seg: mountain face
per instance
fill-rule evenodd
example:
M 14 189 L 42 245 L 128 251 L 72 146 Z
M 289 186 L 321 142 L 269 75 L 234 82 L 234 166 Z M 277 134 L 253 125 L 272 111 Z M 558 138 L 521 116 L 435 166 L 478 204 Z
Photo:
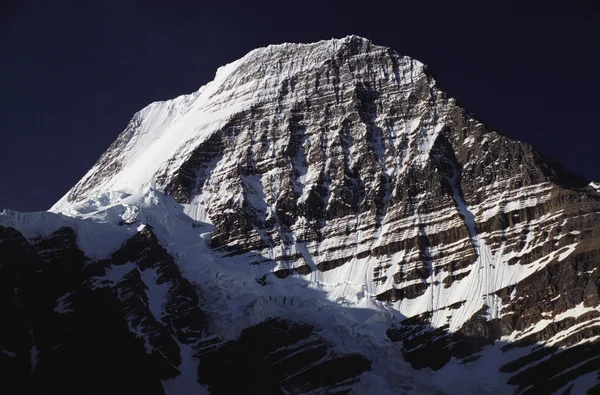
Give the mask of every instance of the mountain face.
M 88 173 L 49 212 L 24 214 L 5 210 L 0 216 L 0 315 L 13 324 L 0 328 L 0 386 L 10 393 L 54 394 L 343 393 L 541 393 L 576 394 L 600 392 L 600 185 L 571 175 L 527 144 L 509 139 L 475 118 L 437 87 L 433 74 L 419 62 L 355 36 L 309 44 L 285 44 L 258 49 L 217 71 L 215 79 L 195 93 L 149 106 L 139 112 Z

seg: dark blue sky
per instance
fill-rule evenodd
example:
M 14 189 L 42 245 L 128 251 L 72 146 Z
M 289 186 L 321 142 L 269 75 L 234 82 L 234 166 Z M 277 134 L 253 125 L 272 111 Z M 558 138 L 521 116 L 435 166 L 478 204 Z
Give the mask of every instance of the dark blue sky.
M 212 79 L 217 68 L 240 57 L 255 47 L 284 42 L 307 42 L 356 34 L 425 62 L 437 72 L 441 87 L 461 102 L 464 107 L 510 137 L 529 142 L 544 153 L 561 161 L 568 170 L 591 179 L 600 179 L 600 72 L 600 9 L 598 1 L 500 1 L 496 2 L 480 1 L 354 1 L 254 2 L 165 0 L 69 0 L 62 1 L 0 0 L 0 147 L 0 207 L 25 211 L 46 210 L 80 179 L 125 126 L 134 113 L 151 102 L 191 92 Z

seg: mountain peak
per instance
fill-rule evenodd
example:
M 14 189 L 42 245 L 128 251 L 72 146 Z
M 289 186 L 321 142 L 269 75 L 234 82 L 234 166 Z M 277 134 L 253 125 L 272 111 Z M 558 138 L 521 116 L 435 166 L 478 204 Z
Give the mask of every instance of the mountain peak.
M 363 50 L 367 49 L 374 45 L 371 41 L 365 38 L 355 35 L 350 35 L 340 38 L 335 38 L 309 43 L 300 43 L 286 42 L 279 44 L 272 44 L 265 47 L 258 48 L 251 51 L 241 59 L 252 58 L 255 54 L 264 52 L 271 54 L 274 52 L 301 52 L 311 50 L 325 51 L 332 54 L 344 47 L 348 45 L 354 45 Z
M 214 80 L 194 93 L 163 102 L 153 103 L 135 115 L 126 129 L 98 162 L 70 192 L 52 207 L 51 211 L 62 211 L 71 209 L 74 202 L 80 202 L 107 191 L 132 193 L 146 186 L 162 188 L 159 181 L 170 177 L 173 171 L 177 171 L 176 164 L 187 160 L 196 145 L 207 139 L 230 122 L 236 115 L 260 107 L 282 105 L 282 100 L 299 103 L 315 99 L 327 90 L 336 97 L 336 101 L 347 100 L 349 92 L 357 89 L 363 91 L 364 87 L 386 81 L 408 91 L 415 81 L 425 78 L 422 64 L 386 48 L 372 45 L 370 41 L 356 36 L 348 36 L 341 39 L 326 40 L 310 44 L 280 44 L 257 49 L 238 60 L 220 68 L 217 72 Z M 359 66 L 365 70 L 353 69 Z
M 1 352 L 18 360 L 26 378 L 41 358 L 39 379 L 50 381 L 49 389 L 72 383 L 52 369 L 66 361 L 102 361 L 98 380 L 121 380 L 124 364 L 144 368 L 130 378 L 141 393 L 180 394 L 183 382 L 196 392 L 199 381 L 216 392 L 233 393 L 231 372 L 239 373 L 233 385 L 259 393 L 305 393 L 351 391 L 358 393 L 438 392 L 440 388 L 453 393 L 516 393 L 561 393 L 570 388 L 579 394 L 598 384 L 597 338 L 600 321 L 600 200 L 599 185 L 574 178 L 528 145 L 507 138 L 474 118 L 441 90 L 419 62 L 355 36 L 309 44 L 284 44 L 258 49 L 219 70 L 214 80 L 192 94 L 153 104 L 140 111 L 89 172 L 52 209 L 53 213 L 21 214 L 7 211 L 0 214 L 0 270 L 6 269 L 6 317 L 22 317 L 19 350 L 11 348 L 11 332 L 0 338 Z M 127 344 L 125 355 L 81 345 L 86 333 L 113 333 L 113 344 Z M 49 331 L 42 324 L 63 313 L 68 319 Z M 15 294 L 27 303 L 12 303 Z M 68 352 L 59 347 L 68 337 Z

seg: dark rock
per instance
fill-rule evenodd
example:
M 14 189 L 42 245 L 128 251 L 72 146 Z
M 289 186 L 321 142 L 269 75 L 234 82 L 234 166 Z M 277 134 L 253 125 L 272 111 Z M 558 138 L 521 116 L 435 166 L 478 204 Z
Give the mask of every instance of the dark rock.
M 327 389 L 326 393 L 338 393 L 347 385 L 357 380 L 358 376 L 371 368 L 371 362 L 359 354 L 342 355 L 337 353 L 321 338 L 314 332 L 314 328 L 306 324 L 296 323 L 278 318 L 271 318 L 258 325 L 245 329 L 238 340 L 229 342 L 207 353 L 203 353 L 200 357 L 199 377 L 201 383 L 209 385 L 210 394 L 252 393 L 271 394 L 302 393 L 319 389 Z M 236 373 L 235 381 L 230 379 L 231 371 Z

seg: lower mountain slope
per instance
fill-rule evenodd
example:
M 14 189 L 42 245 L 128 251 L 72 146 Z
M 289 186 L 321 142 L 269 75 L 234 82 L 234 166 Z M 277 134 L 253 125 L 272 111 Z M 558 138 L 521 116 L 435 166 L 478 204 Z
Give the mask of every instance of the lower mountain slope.
M 227 341 L 207 332 L 205 315 L 201 308 L 196 288 L 184 278 L 172 258 L 160 244 L 149 226 L 142 226 L 106 259 L 92 261 L 77 246 L 73 228 L 62 227 L 45 237 L 26 238 L 15 228 L 0 226 L 1 295 L 0 314 L 11 326 L 4 326 L 0 336 L 0 368 L 3 373 L 0 388 L 4 394 L 104 394 L 108 393 L 183 394 L 207 393 L 204 383 L 212 393 L 231 393 L 235 390 L 243 393 L 252 388 L 262 393 L 295 393 L 324 392 L 347 393 L 360 374 L 371 369 L 371 362 L 360 354 L 336 352 L 331 344 L 315 333 L 312 326 L 279 318 L 270 318 L 259 324 L 245 329 L 239 339 Z M 230 376 L 232 371 L 240 373 L 234 382 Z

